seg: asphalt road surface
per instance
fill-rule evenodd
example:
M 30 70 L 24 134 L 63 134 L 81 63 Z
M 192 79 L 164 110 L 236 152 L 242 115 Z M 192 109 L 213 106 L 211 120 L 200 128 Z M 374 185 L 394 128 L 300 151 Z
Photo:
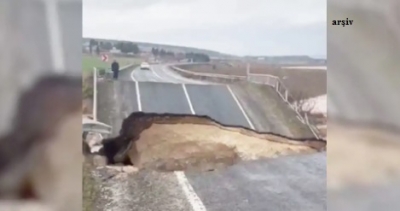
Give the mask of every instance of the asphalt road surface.
M 268 160 L 264 160 L 242 163 L 227 169 L 214 172 L 186 174 L 182 172 L 169 173 L 143 172 L 125 177 L 114 177 L 107 171 L 101 169 L 96 172 L 103 185 L 99 210 L 125 210 L 200 211 L 207 210 L 214 211 L 283 210 L 301 210 L 314 211 L 325 210 L 326 154 L 305 155 Z M 246 111 L 242 109 L 240 103 L 244 99 L 238 100 L 232 88 L 226 85 L 209 85 L 186 79 L 164 76 L 175 73 L 166 71 L 162 65 L 158 65 L 149 70 L 128 70 L 122 72 L 118 81 L 106 81 L 99 83 L 99 121 L 112 125 L 114 132 L 119 130 L 122 120 L 132 112 L 139 111 L 162 113 L 175 113 L 207 115 L 224 124 L 241 126 L 257 129 L 251 122 L 253 117 L 248 117 Z M 268 118 L 260 115 L 256 118 Z
M 261 160 L 238 164 L 224 171 L 211 172 L 200 174 L 187 174 L 188 179 L 194 190 L 201 199 L 208 211 L 229 211 L 233 210 L 242 211 L 316 211 L 321 211 L 326 210 L 326 169 L 325 165 L 326 159 L 326 154 L 320 152 L 319 154 L 282 157 L 278 159 L 268 160 Z
M 227 85 L 209 85 L 187 84 L 178 84 L 159 82 L 136 82 L 120 81 L 116 82 L 106 81 L 98 84 L 99 116 L 100 121 L 112 125 L 114 132 L 119 130 L 122 122 L 130 113 L 141 111 L 149 113 L 156 113 L 193 114 L 206 115 L 225 125 L 242 126 L 248 128 L 252 128 L 240 106 L 235 100 L 235 96 Z
M 168 66 L 159 64 L 161 65 L 151 65 L 151 66 L 150 70 L 142 70 L 138 67 L 133 70 L 129 69 L 130 70 L 122 71 L 120 74 L 119 80 L 122 81 L 128 81 L 151 82 L 156 82 L 177 83 L 200 84 L 211 84 L 207 82 L 198 81 L 190 79 L 183 77 L 171 70 Z
M 143 108 L 145 112 L 152 112 L 163 113 L 167 112 L 176 113 L 187 113 L 187 99 L 192 105 L 192 114 L 207 115 L 224 124 L 233 125 L 238 125 L 253 129 L 262 132 L 271 132 L 291 137 L 300 135 L 293 135 L 288 128 L 287 121 L 291 122 L 298 125 L 302 124 L 296 117 L 289 119 L 282 120 L 280 112 L 291 113 L 290 115 L 296 115 L 284 103 L 278 102 L 276 96 L 271 96 L 267 99 L 259 100 L 260 96 L 257 96 L 249 90 L 239 85 L 230 85 L 229 88 L 225 85 L 220 85 L 207 82 L 190 79 L 183 77 L 173 71 L 166 65 L 151 65 L 151 70 L 142 70 L 138 67 L 134 69 L 128 69 L 121 72 L 118 81 L 123 82 L 139 82 L 136 86 L 131 88 L 133 95 L 139 94 L 146 105 Z M 306 128 L 301 137 L 311 137 L 314 135 Z M 183 83 L 187 96 L 185 101 L 182 95 L 182 89 Z M 270 95 L 276 95 L 272 88 L 265 86 L 265 89 L 271 89 Z M 156 104 L 149 101 L 162 100 L 163 104 Z M 164 94 L 163 88 L 172 90 Z M 121 93 L 112 94 L 118 97 Z M 155 82 L 146 84 L 142 82 Z M 155 83 L 161 83 L 164 85 L 158 85 Z M 125 84 L 124 87 L 131 86 Z M 137 87 L 140 91 L 135 91 Z M 171 106 L 171 110 L 166 108 Z M 176 106 L 166 105 L 172 104 Z M 277 114 L 277 109 L 280 110 Z
M 319 154 L 282 157 L 275 159 L 244 162 L 227 169 L 212 172 L 196 173 L 185 173 L 180 172 L 170 173 L 163 173 L 147 171 L 136 174 L 115 176 L 105 169 L 99 169 L 95 172 L 103 185 L 97 210 L 111 210 L 128 211 L 133 210 L 144 211 L 238 211 L 326 211 L 326 153 Z

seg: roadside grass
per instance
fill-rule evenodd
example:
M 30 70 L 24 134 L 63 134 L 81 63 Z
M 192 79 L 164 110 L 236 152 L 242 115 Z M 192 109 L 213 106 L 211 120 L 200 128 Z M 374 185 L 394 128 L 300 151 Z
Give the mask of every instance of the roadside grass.
M 111 64 L 114 59 L 119 63 L 121 68 L 122 67 L 131 64 L 135 64 L 140 63 L 141 59 L 137 58 L 125 57 L 109 56 L 108 60 L 107 62 L 103 62 L 99 56 L 85 54 L 83 55 L 82 66 L 82 71 L 85 72 L 91 72 L 93 69 L 93 67 L 96 67 L 100 69 L 106 69 L 111 67 Z
M 93 71 L 93 67 L 100 68 L 106 68 L 110 67 L 110 63 L 108 62 L 103 62 L 100 58 L 93 56 L 87 55 L 83 55 L 82 65 L 82 69 L 83 73 L 87 73 Z
M 93 72 L 93 67 L 99 68 L 99 71 L 103 71 L 111 66 L 112 61 L 115 59 L 119 62 L 121 68 L 122 67 L 131 64 L 140 64 L 141 60 L 137 58 L 125 57 L 110 56 L 108 62 L 103 62 L 99 56 L 84 54 L 82 61 L 82 83 L 83 103 L 82 108 L 84 113 L 91 113 L 91 107 L 93 95 Z

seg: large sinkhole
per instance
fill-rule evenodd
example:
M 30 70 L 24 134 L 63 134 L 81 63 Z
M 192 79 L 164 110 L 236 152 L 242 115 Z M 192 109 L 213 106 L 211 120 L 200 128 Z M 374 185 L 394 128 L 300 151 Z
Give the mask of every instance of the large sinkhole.
M 162 114 L 133 113 L 123 121 L 119 136 L 102 140 L 103 149 L 98 153 L 106 158 L 107 165 L 132 165 L 140 170 L 147 169 L 163 171 L 191 170 L 198 171 L 209 171 L 230 166 L 242 161 L 253 160 L 264 158 L 274 158 L 285 155 L 315 153 L 315 152 L 325 150 L 326 142 L 315 138 L 295 139 L 273 134 L 259 133 L 249 129 L 225 125 L 221 124 L 206 116 Z

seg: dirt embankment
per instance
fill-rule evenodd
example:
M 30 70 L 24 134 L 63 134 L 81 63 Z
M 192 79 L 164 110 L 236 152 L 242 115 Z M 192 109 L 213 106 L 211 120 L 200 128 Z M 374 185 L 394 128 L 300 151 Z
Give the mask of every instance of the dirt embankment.
M 312 153 L 318 151 L 325 150 L 326 143 L 322 140 L 314 139 L 296 139 L 268 133 L 259 133 L 250 129 L 239 127 L 223 125 L 205 116 L 178 115 L 166 114 L 162 115 L 158 114 L 133 113 L 123 121 L 122 128 L 118 137 L 108 139 L 104 140 L 104 152 L 108 158 L 112 163 L 119 163 L 132 164 L 141 169 L 155 169 L 163 171 L 184 170 L 199 170 L 201 171 L 212 170 L 232 165 L 242 160 L 252 160 L 262 158 L 272 158 L 283 155 L 303 153 Z

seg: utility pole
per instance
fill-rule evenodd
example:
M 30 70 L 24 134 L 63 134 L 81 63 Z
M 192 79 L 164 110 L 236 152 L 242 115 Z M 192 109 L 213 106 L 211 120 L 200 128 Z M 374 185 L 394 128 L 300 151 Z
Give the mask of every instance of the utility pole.
M 247 72 L 246 76 L 247 74 L 247 79 L 249 79 L 250 71 L 250 65 L 251 64 L 247 63 L 246 74 Z

